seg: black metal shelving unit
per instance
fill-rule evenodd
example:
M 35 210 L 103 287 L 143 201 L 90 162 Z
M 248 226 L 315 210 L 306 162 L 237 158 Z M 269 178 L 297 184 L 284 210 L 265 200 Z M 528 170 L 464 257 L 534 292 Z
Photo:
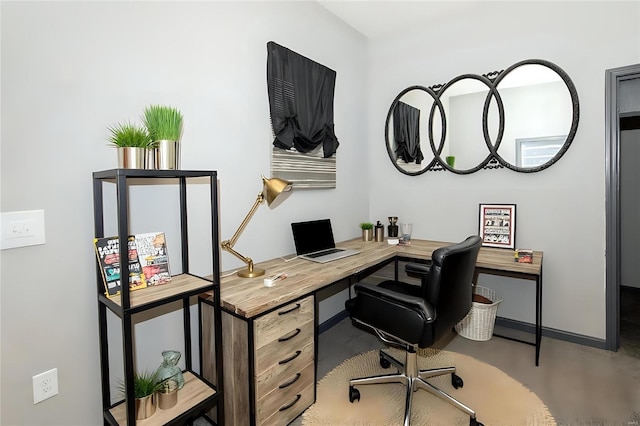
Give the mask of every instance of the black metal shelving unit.
M 174 276 L 169 284 L 129 292 L 128 282 L 123 278 L 129 274 L 122 274 L 122 289 L 118 296 L 107 298 L 99 267 L 96 268 L 97 282 L 103 413 L 105 425 L 165 424 L 174 425 L 185 424 L 202 415 L 219 425 L 224 424 L 222 377 L 222 369 L 219 253 L 217 171 L 160 170 L 112 169 L 93 173 L 94 221 L 96 238 L 104 237 L 104 195 L 103 190 L 106 185 L 115 185 L 117 209 L 116 215 L 122 271 L 128 271 L 127 237 L 132 233 L 129 227 L 129 185 L 146 185 L 179 184 L 179 196 L 182 273 Z M 188 397 L 171 410 L 162 410 L 162 415 L 158 418 L 158 412 L 146 420 L 135 421 L 135 402 L 133 386 L 134 367 L 133 315 L 159 306 L 182 300 L 184 331 L 185 386 L 180 392 Z M 192 183 L 202 183 L 203 178 L 207 180 L 210 188 L 212 258 L 213 274 L 205 278 L 189 273 L 189 258 L 187 203 L 187 186 Z M 213 340 L 215 359 L 203 360 L 202 308 L 200 296 L 197 303 L 200 322 L 198 333 L 200 357 L 200 374 L 207 363 L 214 363 L 218 383 L 212 383 L 192 370 L 191 330 L 190 321 L 190 299 L 205 293 L 212 294 L 214 333 Z M 111 404 L 107 324 L 107 308 L 121 320 L 122 330 L 122 346 L 124 362 L 124 379 L 125 399 L 115 404 Z M 204 414 L 215 407 L 216 419 L 211 419 Z

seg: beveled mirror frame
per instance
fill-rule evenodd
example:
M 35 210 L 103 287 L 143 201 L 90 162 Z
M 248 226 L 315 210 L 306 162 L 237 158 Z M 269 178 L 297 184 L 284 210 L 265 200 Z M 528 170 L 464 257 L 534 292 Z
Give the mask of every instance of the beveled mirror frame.
M 385 139 L 387 152 L 392 163 L 401 173 L 408 175 L 420 175 L 428 171 L 440 171 L 447 170 L 457 174 L 470 174 L 482 169 L 507 168 L 516 172 L 527 173 L 539 172 L 556 163 L 565 153 L 573 141 L 576 133 L 579 121 L 579 102 L 576 88 L 569 76 L 563 69 L 550 61 L 539 59 L 528 59 L 516 63 L 504 70 L 481 75 L 473 74 L 466 74 L 456 77 L 447 83 L 427 87 L 421 86 L 411 86 L 403 90 L 393 101 L 388 112 L 385 127 Z M 540 165 L 529 167 L 521 167 L 504 159 L 498 152 L 504 134 L 505 124 L 505 110 L 498 86 L 511 72 L 524 65 L 541 65 L 557 73 L 566 86 L 570 97 L 572 111 L 571 116 L 571 123 L 564 143 L 551 159 Z M 443 150 L 446 138 L 447 126 L 447 119 L 444 106 L 440 98 L 447 89 L 462 79 L 475 79 L 485 84 L 488 89 L 482 114 L 482 128 L 484 141 L 489 154 L 475 166 L 464 170 L 456 169 L 448 164 L 440 155 Z M 427 150 L 424 155 L 429 164 L 416 171 L 406 170 L 399 165 L 390 138 L 390 125 L 394 110 L 403 96 L 413 90 L 422 90 L 434 99 L 429 112 L 428 141 L 433 157 L 429 162 Z M 489 128 L 489 111 L 493 99 L 496 103 L 498 119 L 497 131 L 495 143 L 491 140 Z M 434 138 L 434 122 L 437 110 L 440 116 L 441 136 L 437 146 Z M 421 147 L 426 147 L 427 143 L 422 143 Z

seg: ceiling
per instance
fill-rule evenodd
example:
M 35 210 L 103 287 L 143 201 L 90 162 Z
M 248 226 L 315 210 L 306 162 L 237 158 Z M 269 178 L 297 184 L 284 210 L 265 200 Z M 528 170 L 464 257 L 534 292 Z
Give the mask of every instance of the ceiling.
M 445 19 L 450 16 L 462 13 L 469 13 L 471 9 L 480 8 L 483 0 L 475 0 L 459 1 L 455 0 L 441 1 L 419 0 L 407 1 L 381 0 L 316 0 L 320 4 L 369 39 L 377 39 L 412 30 L 421 25 L 426 25 L 431 21 Z

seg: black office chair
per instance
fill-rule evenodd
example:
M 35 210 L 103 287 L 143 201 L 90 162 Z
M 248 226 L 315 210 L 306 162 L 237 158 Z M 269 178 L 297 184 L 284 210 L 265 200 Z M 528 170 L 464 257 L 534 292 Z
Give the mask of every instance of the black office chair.
M 456 389 L 463 386 L 463 380 L 455 374 L 455 367 L 426 370 L 418 370 L 416 349 L 430 347 L 443 336 L 450 332 L 455 325 L 466 316 L 472 305 L 472 281 L 481 241 L 479 236 L 471 236 L 463 242 L 440 248 L 433 252 L 430 266 L 419 264 L 406 264 L 406 272 L 421 275 L 421 286 L 395 281 L 385 281 L 378 285 L 359 283 L 355 285 L 356 296 L 345 303 L 353 322 L 373 330 L 380 339 L 391 346 L 400 347 L 406 349 L 406 360 L 404 364 L 385 352 L 380 350 L 380 365 L 386 369 L 392 364 L 398 369 L 398 373 L 350 380 L 349 398 L 352 403 L 361 397 L 355 386 L 368 384 L 401 383 L 407 386 L 404 425 L 409 426 L 413 391 L 423 389 L 455 406 L 470 415 L 470 426 L 480 425 L 473 410 L 425 380 L 429 378 L 451 373 L 452 384 Z

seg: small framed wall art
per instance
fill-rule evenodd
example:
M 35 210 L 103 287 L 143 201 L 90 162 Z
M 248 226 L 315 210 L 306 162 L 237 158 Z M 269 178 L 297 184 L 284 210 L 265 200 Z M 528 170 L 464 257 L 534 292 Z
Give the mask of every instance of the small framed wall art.
M 480 204 L 479 209 L 479 234 L 482 239 L 482 246 L 511 249 L 515 248 L 516 209 L 516 204 Z

